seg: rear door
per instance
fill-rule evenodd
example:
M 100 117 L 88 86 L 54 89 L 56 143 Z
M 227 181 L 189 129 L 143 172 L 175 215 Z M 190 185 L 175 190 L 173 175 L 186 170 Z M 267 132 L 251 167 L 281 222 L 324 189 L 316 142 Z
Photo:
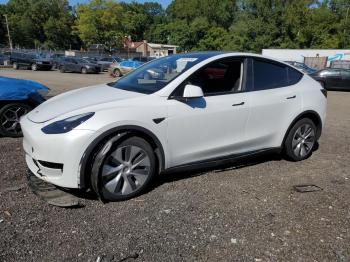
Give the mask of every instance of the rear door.
M 250 95 L 250 105 L 251 111 L 247 125 L 246 136 L 248 141 L 248 147 L 249 151 L 279 147 L 281 143 L 280 137 L 284 135 L 285 130 L 300 111 L 302 106 L 302 98 L 297 84 L 304 75 L 300 72 L 284 64 L 266 59 L 254 58 L 250 59 L 251 67 L 249 77 L 248 75 L 251 90 Z
M 341 72 L 342 80 L 341 87 L 346 90 L 350 90 L 350 70 L 342 70 Z

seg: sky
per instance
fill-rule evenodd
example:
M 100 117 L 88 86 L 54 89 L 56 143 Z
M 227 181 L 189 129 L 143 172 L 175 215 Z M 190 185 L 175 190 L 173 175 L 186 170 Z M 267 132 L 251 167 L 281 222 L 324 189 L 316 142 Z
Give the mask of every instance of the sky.
M 163 7 L 167 7 L 171 1 L 171 0 L 140 0 L 135 0 L 135 2 L 143 3 L 144 2 L 152 2 L 150 1 L 161 3 Z M 78 3 L 85 3 L 89 1 L 90 0 L 69 0 L 70 4 L 72 5 L 76 5 Z M 8 0 L 0 0 L 0 4 L 4 4 L 8 2 Z M 131 2 L 134 0 L 123 0 L 126 2 Z

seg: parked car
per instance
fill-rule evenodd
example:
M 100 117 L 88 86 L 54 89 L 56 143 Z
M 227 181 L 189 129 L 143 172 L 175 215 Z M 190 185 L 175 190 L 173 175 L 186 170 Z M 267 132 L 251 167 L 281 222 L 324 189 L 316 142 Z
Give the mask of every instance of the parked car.
M 286 61 L 286 63 L 293 65 L 295 67 L 305 73 L 310 75 L 311 74 L 315 73 L 316 71 L 317 73 L 317 70 L 313 68 L 308 67 L 306 64 L 294 61 Z
M 345 69 L 327 68 L 314 73 L 310 75 L 316 80 L 322 83 L 327 90 L 344 91 L 350 91 L 350 70 Z
M 91 73 L 99 73 L 101 70 L 100 66 L 96 64 L 81 58 L 67 57 L 60 59 L 59 69 L 61 73 L 70 72 L 79 72 L 84 74 Z
M 123 60 L 121 58 L 115 57 L 104 57 L 106 58 L 102 58 L 97 61 L 97 64 L 100 65 L 101 69 L 101 71 L 108 71 L 109 67 L 114 63 L 119 63 Z
M 45 101 L 45 98 L 49 91 L 49 89 L 43 85 L 34 81 L 15 79 L 14 78 L 0 77 L 0 135 L 10 137 L 18 137 L 22 135 L 22 133 L 19 122 L 21 116 L 26 114 L 35 107 L 41 103 Z
M 59 68 L 60 60 L 64 57 L 66 56 L 64 54 L 60 54 L 56 53 L 58 54 L 54 54 L 50 56 L 50 59 L 53 66 L 53 68 Z
M 66 188 L 92 189 L 104 201 L 115 201 L 129 199 L 143 192 L 151 182 L 160 173 L 222 163 L 261 153 L 275 151 L 284 153 L 291 161 L 300 161 L 309 157 L 313 152 L 322 131 L 325 121 L 327 93 L 317 81 L 288 65 L 259 55 L 221 52 L 199 52 L 173 55 L 155 60 L 144 65 L 115 82 L 73 91 L 59 95 L 41 105 L 21 120 L 24 136 L 23 144 L 28 167 L 33 174 L 47 182 Z M 162 80 L 151 80 L 143 78 L 149 70 L 164 72 L 165 76 Z M 220 73 L 225 68 L 225 74 Z
M 5 63 L 5 61 L 10 61 L 10 56 L 5 54 L 0 53 L 0 65 L 4 65 Z
M 10 56 L 10 61 L 13 67 L 13 69 L 18 69 L 23 68 L 30 69 L 34 71 L 41 70 L 51 70 L 53 66 L 52 63 L 49 58 L 47 58 L 44 56 L 40 54 L 24 53 L 16 52 L 12 52 Z
M 109 68 L 109 74 L 114 77 L 120 77 L 134 70 L 144 64 L 143 62 L 126 60 L 119 63 L 113 63 Z

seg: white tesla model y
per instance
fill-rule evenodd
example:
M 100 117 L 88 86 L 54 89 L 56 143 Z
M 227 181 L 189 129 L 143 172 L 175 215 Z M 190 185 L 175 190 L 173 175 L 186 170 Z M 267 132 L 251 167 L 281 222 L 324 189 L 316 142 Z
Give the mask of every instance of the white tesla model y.
M 24 138 L 23 143 L 29 170 L 41 179 L 58 186 L 68 188 L 92 188 L 101 199 L 109 201 L 124 200 L 135 196 L 143 191 L 157 174 L 180 169 L 218 163 L 272 150 L 278 150 L 293 161 L 304 160 L 311 155 L 320 136 L 325 119 L 327 93 L 318 82 L 287 64 L 253 54 L 213 52 L 201 52 L 175 55 L 155 60 L 146 64 L 115 82 L 71 91 L 52 98 L 21 119 Z

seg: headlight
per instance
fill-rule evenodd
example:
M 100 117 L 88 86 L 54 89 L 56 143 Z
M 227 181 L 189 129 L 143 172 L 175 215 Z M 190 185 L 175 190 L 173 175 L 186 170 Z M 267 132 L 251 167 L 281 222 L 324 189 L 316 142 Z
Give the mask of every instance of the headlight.
M 89 119 L 95 114 L 94 112 L 90 112 L 90 113 L 83 114 L 71 117 L 63 120 L 57 121 L 46 126 L 41 129 L 45 134 L 59 134 L 66 133 L 70 131 L 81 124 Z

